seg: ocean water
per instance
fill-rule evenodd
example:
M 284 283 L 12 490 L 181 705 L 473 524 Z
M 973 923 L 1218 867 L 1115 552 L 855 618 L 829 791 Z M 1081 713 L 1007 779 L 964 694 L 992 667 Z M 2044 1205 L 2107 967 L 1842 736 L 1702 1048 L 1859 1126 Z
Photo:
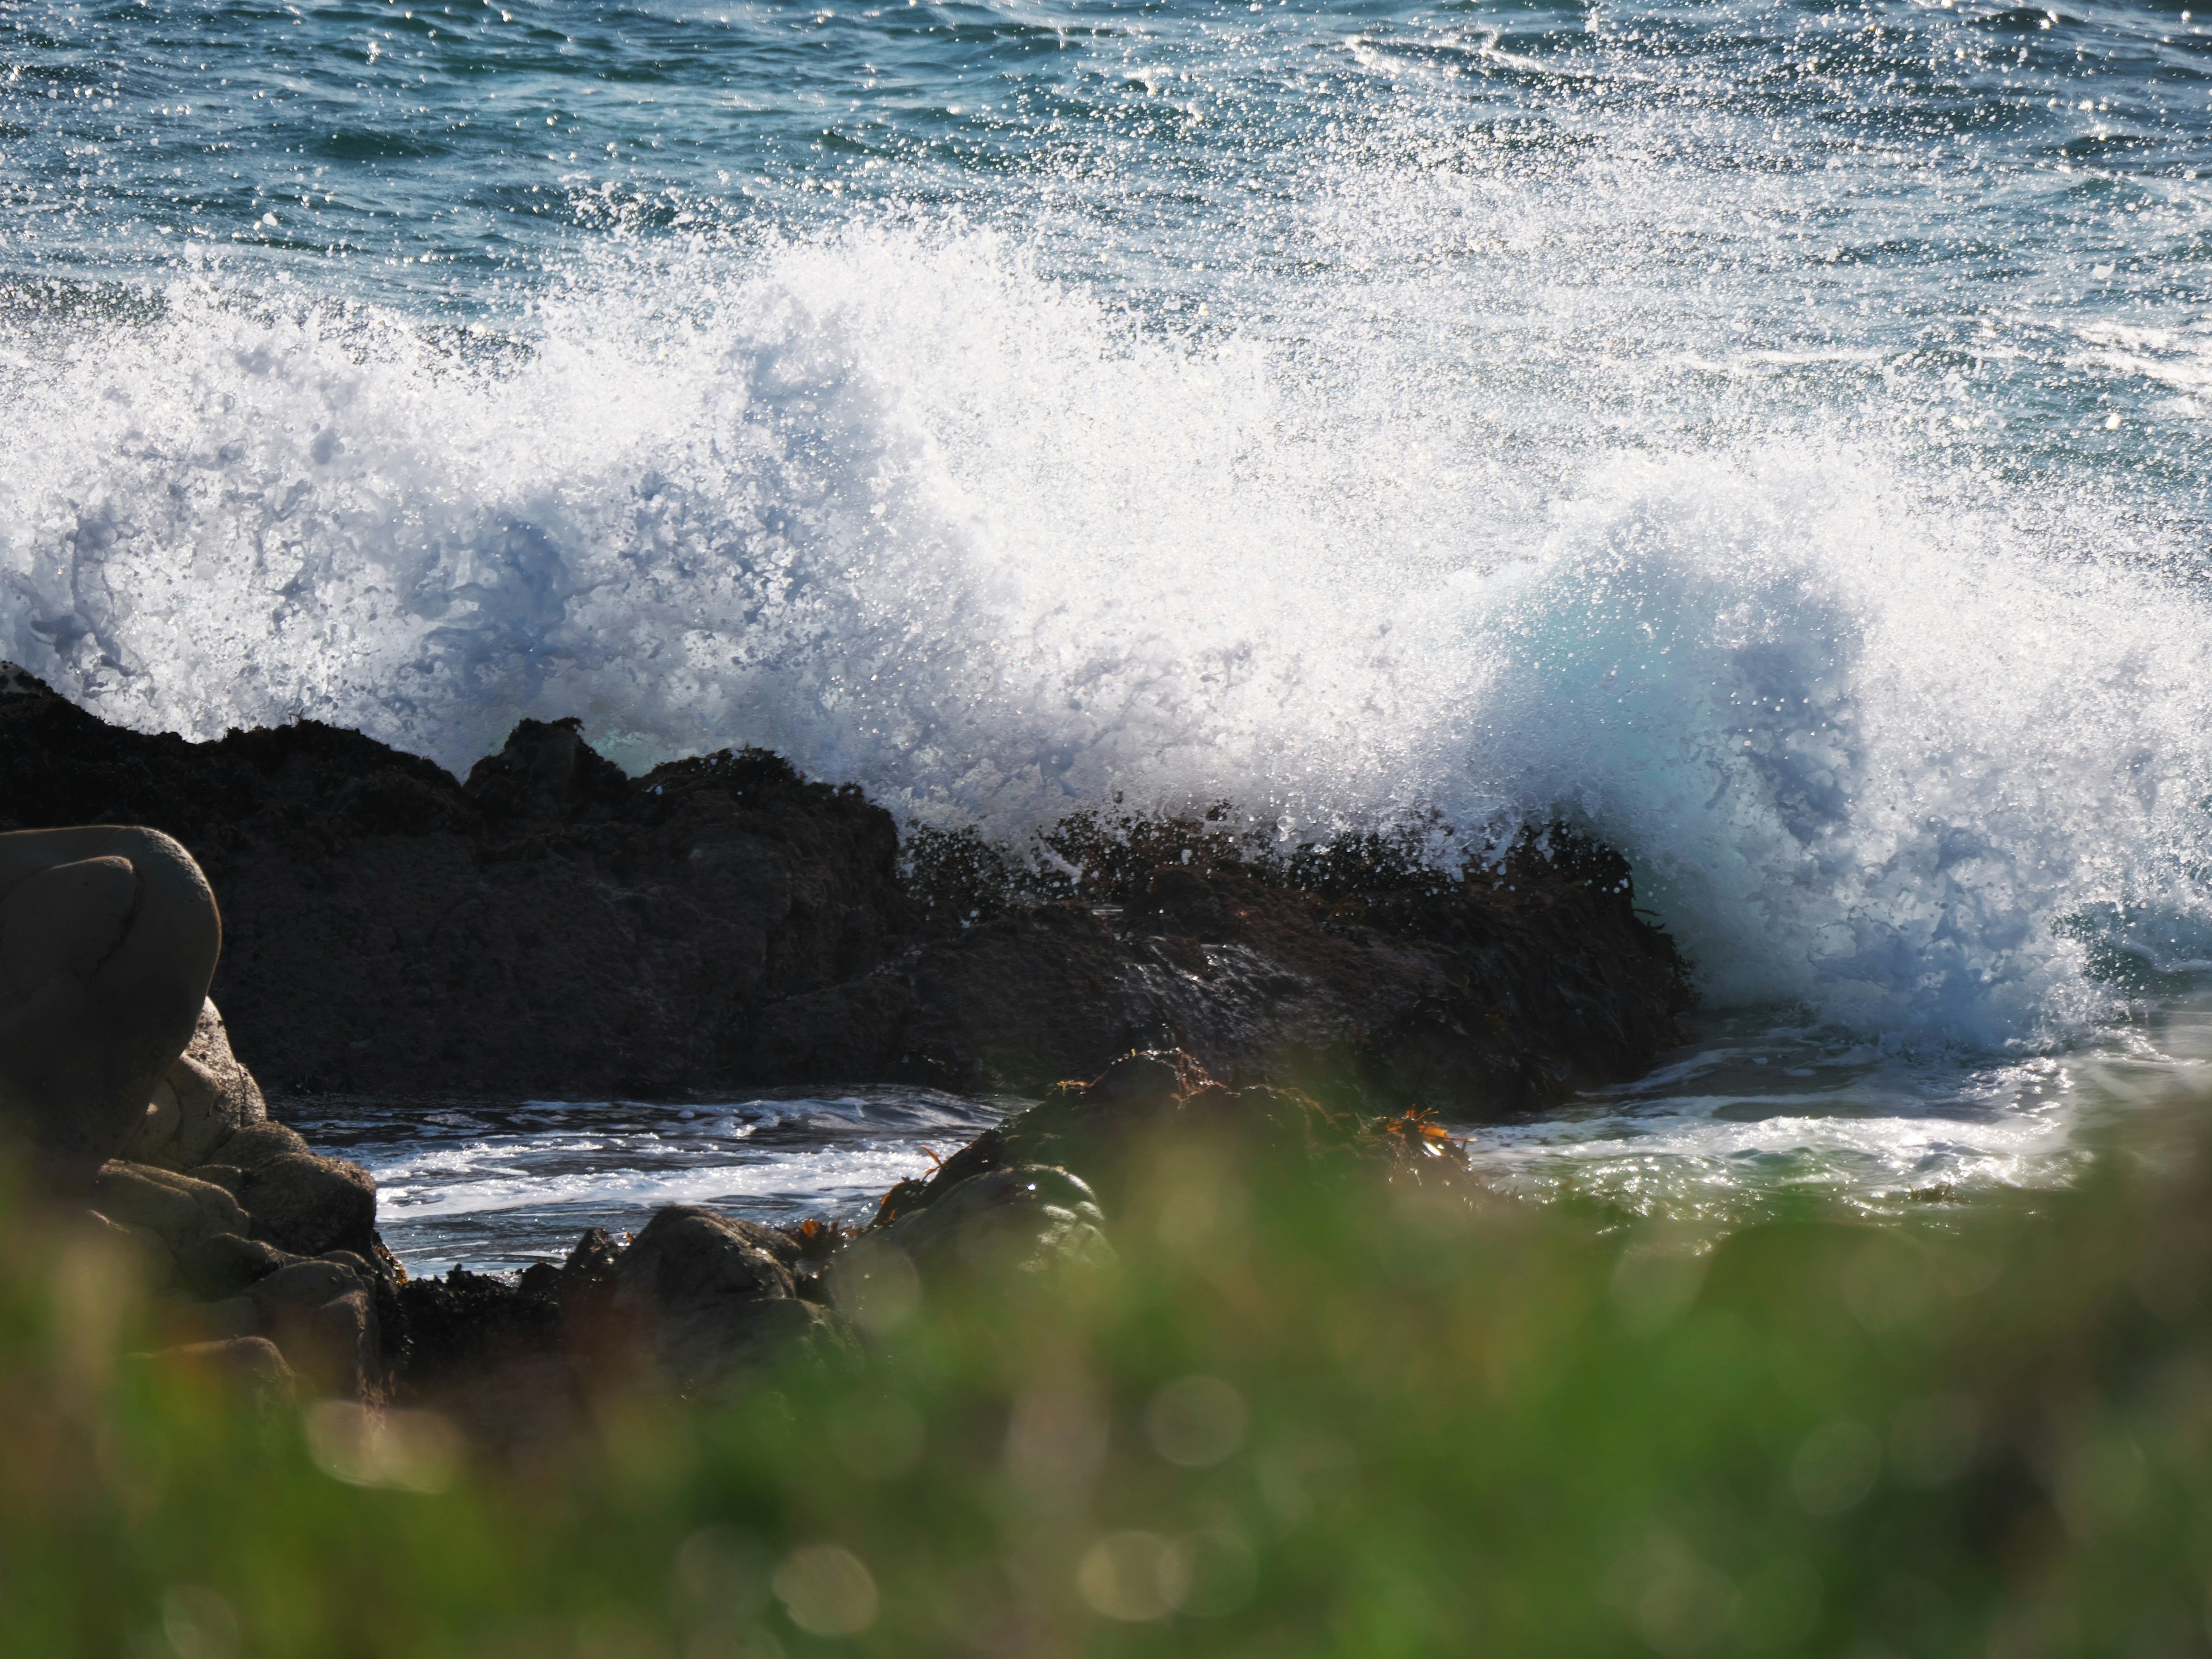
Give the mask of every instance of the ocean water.
M 666 1204 L 702 1204 L 776 1225 L 820 1218 L 854 1226 L 869 1221 L 889 1188 L 957 1150 L 1012 1103 L 979 1101 L 918 1089 L 866 1088 L 824 1096 L 787 1091 L 736 1103 L 537 1103 L 425 1107 L 365 1101 L 317 1102 L 313 1116 L 290 1119 L 318 1146 L 362 1164 L 379 1182 L 379 1234 L 413 1273 L 507 1271 L 565 1256 L 587 1227 L 606 1227 L 618 1240 Z
M 2201 1075 L 2212 929 L 2212 16 L 2175 3 L 1683 0 L 1682 3 L 606 3 L 20 2 L 0 16 L 0 649 L 110 719 L 198 736 L 302 714 L 350 725 L 463 769 L 521 715 L 574 714 L 625 765 L 746 741 L 871 790 L 912 823 L 977 823 L 1013 839 L 1084 803 L 1231 801 L 1285 840 L 1434 813 L 1462 847 L 1561 814 L 1613 842 L 1695 964 L 1707 1013 L 1656 1078 L 1477 1143 L 1501 1179 L 1707 1214 L 1808 1185 L 1878 1210 L 1909 1193 L 2063 1179 L 2089 1121 Z

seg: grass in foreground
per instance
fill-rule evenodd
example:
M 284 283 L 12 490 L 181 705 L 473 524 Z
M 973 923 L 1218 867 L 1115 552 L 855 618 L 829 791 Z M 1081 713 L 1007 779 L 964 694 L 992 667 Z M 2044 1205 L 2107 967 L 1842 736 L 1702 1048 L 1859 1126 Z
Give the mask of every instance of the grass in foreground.
M 0 1229 L 0 1647 L 10 1655 L 629 1656 L 1207 1654 L 2043 1656 L 2203 1653 L 2212 1539 L 2212 1195 L 2204 1127 L 2184 1118 L 2154 1147 L 2111 1151 L 2080 1190 L 1878 1229 L 1813 1220 L 1753 1229 L 1706 1254 L 1410 1176 L 1313 1184 L 1188 1144 L 1168 1149 L 1115 1225 L 1117 1267 L 1040 1278 L 1016 1274 L 871 1307 L 872 1363 L 852 1376 L 789 1375 L 718 1407 L 609 1393 L 592 1436 L 512 1466 L 484 1467 L 434 1418 L 397 1414 L 380 1425 L 336 1405 L 260 1413 L 219 1383 L 133 1362 L 144 1305 L 112 1257 L 12 1220 Z

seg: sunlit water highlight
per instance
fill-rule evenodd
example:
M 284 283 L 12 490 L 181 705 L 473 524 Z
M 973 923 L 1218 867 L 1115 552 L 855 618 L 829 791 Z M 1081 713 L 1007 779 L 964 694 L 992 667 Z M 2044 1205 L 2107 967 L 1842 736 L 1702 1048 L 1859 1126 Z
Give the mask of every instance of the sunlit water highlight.
M 292 1120 L 316 1145 L 360 1163 L 378 1178 L 380 1234 L 412 1272 L 501 1271 L 563 1258 L 587 1227 L 605 1227 L 617 1240 L 665 1204 L 701 1204 L 775 1225 L 815 1218 L 852 1224 L 868 1220 L 885 1190 L 957 1149 L 1000 1115 L 999 1106 L 922 1090 L 867 1089 L 815 1097 L 792 1093 L 725 1103 L 556 1103 L 430 1107 L 347 1101 Z
M 1866 1185 L 2028 1169 L 2115 1054 L 2179 1079 L 2195 1060 L 2160 1047 L 2212 946 L 2212 24 L 2171 0 L 2055 7 L 1749 0 L 1630 10 L 1577 3 L 692 4 L 27 3 L 0 15 L 0 647 L 109 719 L 197 734 L 309 714 L 465 767 L 520 716 L 575 714 L 625 764 L 748 741 L 870 790 L 911 822 L 978 822 L 1012 837 L 1082 803 L 1236 800 L 1261 830 L 1293 836 L 1428 812 L 1474 832 L 1563 813 L 1624 848 L 1735 1047 L 1779 1076 L 1817 1051 L 1861 1080 L 1797 1090 L 1755 1129 L 1660 1083 L 1498 1152 L 1540 1189 L 1580 1135 L 1579 1163 L 1689 1206 L 1772 1167 Z

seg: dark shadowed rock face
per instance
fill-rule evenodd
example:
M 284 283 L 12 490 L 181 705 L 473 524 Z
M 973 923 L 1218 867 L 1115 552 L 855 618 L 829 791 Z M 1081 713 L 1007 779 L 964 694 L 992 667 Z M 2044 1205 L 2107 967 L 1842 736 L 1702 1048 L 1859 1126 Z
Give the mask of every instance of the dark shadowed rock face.
M 804 782 L 775 757 L 747 752 L 680 762 L 635 781 L 585 747 L 572 725 L 527 722 L 462 786 L 436 766 L 355 734 L 307 722 L 202 744 L 116 730 L 42 690 L 0 697 L 0 829 L 123 820 L 166 829 L 198 856 L 221 901 L 227 938 L 213 992 L 237 1048 L 273 1095 L 331 1091 L 393 1095 L 667 1093 L 730 1083 L 744 1074 L 745 1019 L 757 1008 L 867 972 L 904 913 L 893 821 L 853 791 Z
M 668 1095 L 764 1085 L 891 1082 L 1035 1091 L 1101 1069 L 1133 1048 L 1182 1048 L 1225 1080 L 1294 1084 L 1382 1107 L 1416 1102 L 1461 1117 L 1523 1110 L 1576 1085 L 1632 1076 L 1672 1041 L 1688 994 L 1672 945 L 1634 915 L 1623 865 L 1599 848 L 1547 860 L 1524 849 L 1497 871 L 1456 881 L 1402 868 L 1351 879 L 1328 861 L 1273 865 L 1206 837 L 1079 849 L 1082 885 L 1020 902 L 924 902 L 902 882 L 896 827 L 856 790 L 805 781 L 776 757 L 746 750 L 672 763 L 634 781 L 591 750 L 575 722 L 526 722 L 465 781 L 360 735 L 307 722 L 199 744 L 112 729 L 19 674 L 0 698 L 0 830 L 100 821 L 140 822 L 176 836 L 206 869 L 224 912 L 225 948 L 213 989 L 238 1050 L 276 1099 L 308 1091 L 404 1097 Z
M 1304 884 L 1280 869 L 1235 861 L 1142 873 L 1107 893 L 1122 905 L 1056 902 L 1006 909 L 951 936 L 934 939 L 867 978 L 783 1000 L 760 1017 L 752 1053 L 764 1070 L 794 1081 L 886 1076 L 970 1087 L 977 1079 L 1028 1093 L 1098 1072 L 1133 1048 L 1180 1048 L 1232 1082 L 1291 1084 L 1382 1108 L 1414 1102 L 1459 1116 L 1526 1110 L 1577 1088 L 1633 1076 L 1678 1037 L 1677 1019 L 1691 999 L 1672 943 L 1634 915 L 1625 865 L 1603 849 L 1577 846 L 1555 860 L 1523 849 L 1495 869 L 1452 881 L 1429 875 L 1347 895 Z

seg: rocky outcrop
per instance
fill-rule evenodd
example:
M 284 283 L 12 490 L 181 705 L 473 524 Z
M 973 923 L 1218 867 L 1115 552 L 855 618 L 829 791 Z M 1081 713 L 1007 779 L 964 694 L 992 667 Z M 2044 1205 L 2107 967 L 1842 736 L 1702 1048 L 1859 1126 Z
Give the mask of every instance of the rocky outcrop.
M 199 744 L 112 729 L 18 673 L 0 703 L 0 830 L 125 817 L 168 831 L 196 854 L 222 897 L 228 940 L 213 993 L 275 1097 L 322 1091 L 398 1097 L 663 1095 L 779 1084 L 888 1082 L 1032 1091 L 1097 1071 L 1131 1048 L 1180 1047 L 1226 1079 L 1296 1085 L 1381 1108 L 1414 1102 L 1464 1118 L 1513 1113 L 1578 1085 L 1632 1076 L 1672 1040 L 1688 993 L 1672 945 L 1635 915 L 1625 865 L 1567 836 L 1522 846 L 1456 878 L 1366 842 L 1273 855 L 1207 823 L 1070 822 L 1053 844 L 1052 880 L 1025 879 L 990 848 L 951 836 L 902 845 L 891 817 L 853 790 L 804 781 L 774 756 L 743 750 L 671 763 L 633 780 L 590 750 L 574 722 L 526 722 L 464 781 L 364 737 L 308 722 Z
M 852 1340 L 838 1316 L 797 1296 L 800 1253 L 794 1240 L 775 1230 L 692 1206 L 660 1210 L 615 1261 L 611 1310 L 648 1343 L 660 1372 L 679 1389 L 693 1393 L 720 1391 L 798 1352 L 822 1358 L 852 1351 Z
M 924 1278 L 983 1273 L 1009 1267 L 1035 1274 L 1069 1262 L 1100 1262 L 1112 1258 L 1103 1214 L 1089 1185 L 1066 1170 L 1049 1164 L 1018 1164 L 962 1177 L 942 1188 L 924 1187 L 904 1213 L 896 1213 L 867 1240 L 871 1247 L 896 1249 Z
M 395 1095 L 664 1093 L 728 1081 L 741 1073 L 742 1018 L 757 1007 L 866 973 L 905 915 L 892 820 L 853 792 L 804 782 L 773 757 L 738 752 L 681 763 L 634 781 L 589 750 L 571 723 L 526 723 L 465 782 L 362 736 L 307 722 L 199 744 L 111 728 L 30 681 L 0 700 L 0 830 L 125 818 L 168 831 L 193 852 L 222 899 L 227 938 L 213 992 L 264 1085 L 278 1095 L 328 1090 Z
M 232 1051 L 222 1017 L 212 1000 L 204 1000 L 189 1045 L 155 1085 L 143 1120 L 118 1152 L 120 1157 L 185 1169 L 210 1162 L 217 1146 L 240 1130 L 267 1121 L 266 1106 L 258 1085 Z
M 203 1006 L 190 1042 L 152 1092 L 155 1097 L 125 1135 L 131 1155 L 101 1164 L 82 1193 L 91 1224 L 125 1234 L 146 1277 L 178 1302 L 170 1317 L 185 1364 L 246 1376 L 263 1396 L 289 1398 L 295 1389 L 357 1400 L 380 1400 L 391 1377 L 387 1350 L 401 1334 L 394 1322 L 399 1271 L 375 1234 L 375 1182 L 356 1165 L 313 1154 L 296 1132 L 268 1120 L 259 1086 L 231 1050 L 222 1018 L 210 1001 Z M 278 1357 L 266 1364 L 258 1342 Z
M 0 833 L 0 1127 L 66 1179 L 86 1177 L 132 1139 L 155 1087 L 191 1039 L 220 950 L 221 927 L 214 899 L 199 869 L 174 839 L 145 828 L 98 825 Z

